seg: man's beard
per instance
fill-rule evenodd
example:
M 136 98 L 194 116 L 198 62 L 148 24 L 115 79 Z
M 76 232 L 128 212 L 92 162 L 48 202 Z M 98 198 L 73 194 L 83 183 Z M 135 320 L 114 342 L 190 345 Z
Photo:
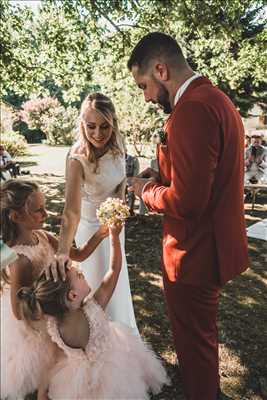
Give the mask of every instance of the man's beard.
M 170 114 L 172 111 L 171 105 L 169 101 L 169 94 L 166 88 L 160 83 L 158 83 L 159 87 L 159 92 L 157 102 L 163 109 L 163 112 L 167 114 Z

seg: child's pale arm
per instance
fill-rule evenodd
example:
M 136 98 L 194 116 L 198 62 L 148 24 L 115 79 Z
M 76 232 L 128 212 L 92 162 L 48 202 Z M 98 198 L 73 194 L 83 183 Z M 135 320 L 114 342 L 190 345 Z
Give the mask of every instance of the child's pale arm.
M 96 233 L 83 245 L 81 247 L 77 248 L 72 247 L 70 251 L 70 258 L 75 261 L 81 262 L 88 258 L 105 237 L 107 237 L 109 232 L 108 227 L 104 226 L 100 226 L 100 227 Z
M 100 226 L 100 227 L 90 239 L 83 245 L 78 248 L 76 248 L 72 246 L 70 250 L 70 258 L 75 261 L 80 262 L 81 262 L 87 259 L 101 242 L 104 238 L 108 236 L 108 227 L 103 225 Z M 54 236 L 47 232 L 46 233 L 46 234 L 50 243 L 54 249 L 56 252 L 58 248 L 58 239 Z
M 110 229 L 110 246 L 111 250 L 110 259 L 110 264 L 108 272 L 106 273 L 100 286 L 95 293 L 94 297 L 98 304 L 104 309 L 108 303 L 113 293 L 117 283 L 121 269 L 122 261 L 121 245 L 120 244 L 119 234 L 121 230 L 121 226 L 116 227 L 112 226 Z

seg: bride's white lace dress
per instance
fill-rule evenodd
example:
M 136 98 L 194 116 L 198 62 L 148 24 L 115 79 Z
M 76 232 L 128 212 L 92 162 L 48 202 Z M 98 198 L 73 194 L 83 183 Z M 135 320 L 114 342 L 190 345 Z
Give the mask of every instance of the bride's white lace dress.
M 92 236 L 97 230 L 99 226 L 99 222 L 96 216 L 96 211 L 100 204 L 109 197 L 118 197 L 117 191 L 118 187 L 125 179 L 125 162 L 124 155 L 120 155 L 114 158 L 110 150 L 98 159 L 98 171 L 94 173 L 94 165 L 87 160 L 85 156 L 74 154 L 74 150 L 70 152 L 69 158 L 73 158 L 79 160 L 83 168 L 84 178 L 82 189 L 81 216 L 75 239 L 77 245 L 80 246 Z M 107 307 L 106 311 L 111 320 L 123 323 L 133 330 L 134 333 L 138 334 L 134 313 L 130 288 L 126 257 L 125 256 L 125 233 L 123 229 L 120 236 L 123 262 L 119 280 L 113 295 Z M 81 263 L 81 267 L 92 290 L 95 291 L 99 286 L 109 266 L 109 257 L 110 251 L 109 238 L 105 238 L 101 243 L 87 260 Z
M 65 400 L 69 399 L 82 400 L 120 400 L 148 400 L 150 390 L 154 393 L 159 392 L 163 384 L 170 384 L 164 368 L 152 350 L 137 336 L 132 334 L 130 330 L 117 323 L 109 321 L 101 307 L 93 299 L 89 299 L 83 307 L 83 311 L 88 322 L 90 331 L 89 341 L 85 349 L 70 348 L 63 341 L 59 332 L 56 319 L 49 317 L 48 322 L 48 331 L 52 339 L 63 352 L 61 356 L 50 375 L 48 395 L 51 400 Z

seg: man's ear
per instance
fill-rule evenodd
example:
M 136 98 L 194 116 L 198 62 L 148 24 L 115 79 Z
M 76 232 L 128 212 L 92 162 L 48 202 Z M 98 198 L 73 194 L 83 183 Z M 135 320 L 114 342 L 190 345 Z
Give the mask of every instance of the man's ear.
M 77 295 L 75 291 L 71 289 L 70 289 L 67 295 L 67 300 L 72 301 L 74 301 L 76 299 Z
M 16 223 L 20 222 L 20 218 L 21 216 L 19 212 L 15 210 L 11 210 L 9 213 L 9 218 L 12 222 Z
M 155 78 L 160 81 L 165 81 L 169 80 L 169 71 L 168 67 L 166 63 L 156 63 L 154 66 L 153 70 Z

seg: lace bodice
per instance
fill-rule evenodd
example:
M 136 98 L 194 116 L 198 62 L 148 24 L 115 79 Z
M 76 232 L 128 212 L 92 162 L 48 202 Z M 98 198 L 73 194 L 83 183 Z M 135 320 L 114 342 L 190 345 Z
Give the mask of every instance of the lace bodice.
M 47 325 L 49 334 L 53 342 L 57 344 L 64 352 L 66 356 L 75 359 L 81 359 L 89 361 L 91 365 L 97 362 L 99 367 L 99 363 L 104 362 L 105 353 L 110 349 L 110 331 L 108 318 L 100 306 L 93 299 L 89 299 L 82 309 L 89 325 L 90 333 L 89 340 L 85 350 L 81 349 L 72 348 L 65 344 L 59 333 L 57 321 L 54 317 L 48 317 Z
M 87 201 L 93 204 L 98 205 L 109 197 L 114 196 L 119 186 L 124 180 L 126 176 L 124 155 L 118 155 L 115 158 L 110 150 L 98 159 L 98 169 L 96 173 L 94 170 L 94 165 L 87 160 L 85 156 L 70 153 L 69 158 L 78 159 L 82 165 L 84 174 L 84 179 L 82 187 L 82 198 Z
M 23 255 L 29 259 L 32 265 L 33 269 L 33 280 L 37 278 L 42 270 L 46 267 L 49 266 L 54 258 L 54 250 L 49 242 L 47 237 L 44 231 L 40 230 L 34 232 L 37 239 L 37 245 L 16 245 L 12 247 L 15 252 L 20 255 Z

